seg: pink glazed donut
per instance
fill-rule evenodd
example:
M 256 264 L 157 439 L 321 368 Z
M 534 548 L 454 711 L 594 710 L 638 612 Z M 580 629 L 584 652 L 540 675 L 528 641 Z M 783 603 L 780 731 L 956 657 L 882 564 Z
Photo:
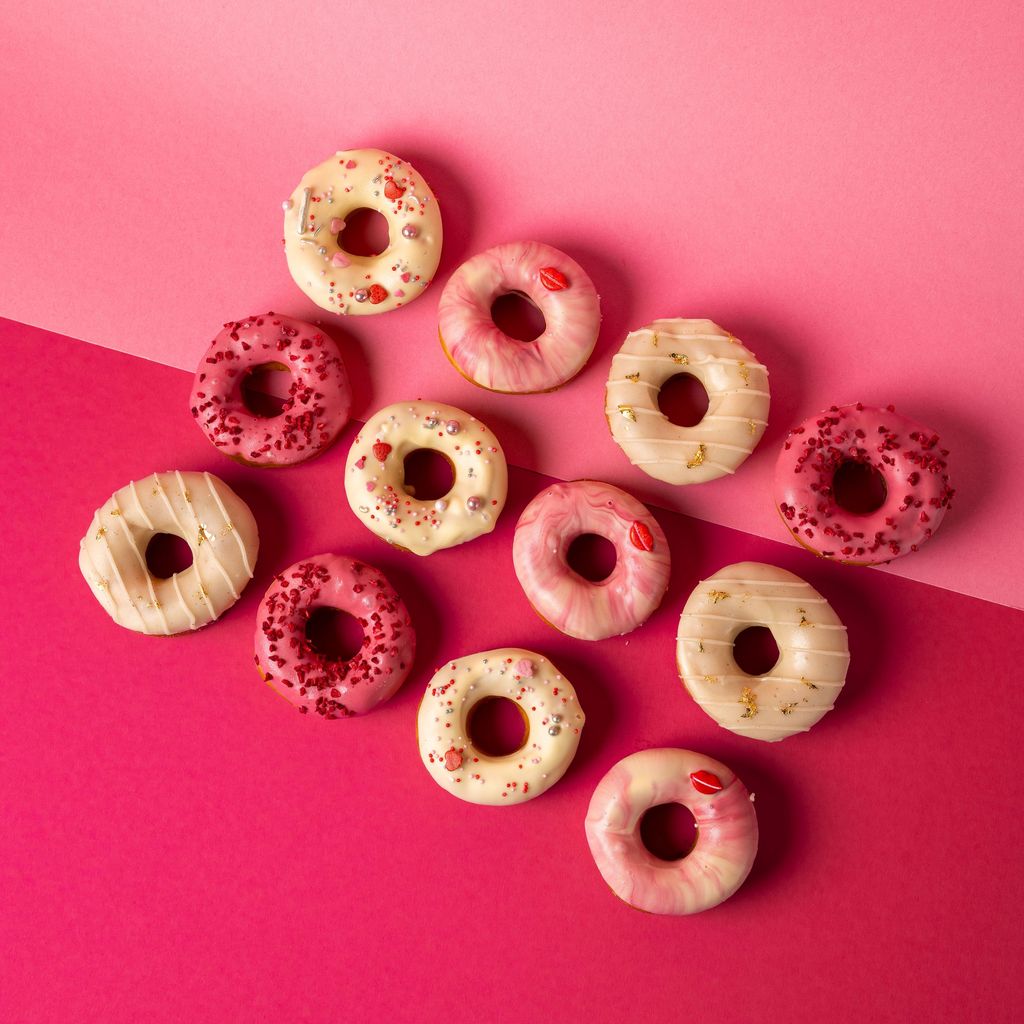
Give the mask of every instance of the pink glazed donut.
M 670 548 L 659 524 L 643 503 L 610 484 L 585 480 L 551 485 L 534 498 L 521 515 L 514 534 L 513 557 L 516 574 L 532 606 L 552 626 L 571 637 L 587 640 L 597 640 L 630 632 L 646 620 L 660 604 L 668 585 L 670 570 Z M 567 556 L 571 541 L 584 534 L 596 534 L 609 540 L 616 548 L 617 562 L 609 577 L 596 583 L 583 578 L 568 565 Z
M 656 914 L 687 915 L 710 909 L 732 896 L 747 878 L 755 859 L 759 832 L 752 798 L 743 784 L 725 765 L 705 755 L 681 749 L 663 748 L 640 751 L 619 761 L 599 783 L 593 795 L 585 821 L 587 839 L 597 867 L 614 894 L 636 909 Z M 642 817 L 651 807 L 676 802 L 691 810 L 696 826 L 696 844 L 681 860 L 667 861 L 654 856 L 643 844 L 639 830 Z
M 395 693 L 410 672 L 415 652 L 415 636 L 405 604 L 378 569 L 345 556 L 326 554 L 299 561 L 275 577 L 260 606 L 255 637 L 255 660 L 259 673 L 271 687 L 305 714 L 312 712 L 328 720 L 369 713 Z M 324 607 L 339 609 L 354 616 L 365 631 L 360 651 L 348 661 L 327 658 L 312 646 L 306 636 L 306 627 L 313 610 Z
M 835 407 L 791 429 L 778 458 L 775 473 L 776 504 L 783 519 L 796 541 L 820 556 L 849 564 L 875 565 L 915 551 L 935 533 L 954 497 L 947 470 L 948 450 L 939 446 L 939 436 L 921 424 L 895 413 L 894 407 L 874 408 L 860 404 Z M 866 513 L 852 512 L 837 503 L 834 488 L 837 473 L 850 465 L 870 467 L 881 475 L 885 492 L 880 508 Z
M 581 371 L 593 351 L 600 325 L 599 297 L 589 277 L 574 260 L 553 247 L 537 242 L 501 244 L 468 260 L 452 275 L 442 294 L 439 307 L 439 335 L 442 346 L 455 368 L 470 381 L 493 392 L 524 394 L 555 390 Z M 544 314 L 545 331 L 532 342 L 524 342 L 509 337 L 495 325 L 490 309 L 497 298 L 510 293 L 524 294 Z
M 328 448 L 347 422 L 352 398 L 348 375 L 335 343 L 312 324 L 271 312 L 224 325 L 201 361 L 194 380 L 190 406 L 193 417 L 214 446 L 236 460 L 254 466 L 286 466 L 309 460 Z M 243 385 L 247 376 L 259 367 L 291 372 L 292 382 L 281 415 L 266 418 L 251 411 L 244 402 Z

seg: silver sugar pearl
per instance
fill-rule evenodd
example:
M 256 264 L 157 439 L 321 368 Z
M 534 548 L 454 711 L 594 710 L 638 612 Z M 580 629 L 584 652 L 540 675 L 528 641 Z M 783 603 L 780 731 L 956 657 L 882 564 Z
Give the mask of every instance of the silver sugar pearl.
M 550 721 L 553 723 L 560 723 L 562 720 L 562 715 L 558 714 L 554 714 L 550 716 Z
M 445 425 L 445 432 L 448 434 L 453 436 L 459 434 L 461 427 L 459 421 L 455 420 L 448 420 Z
M 418 234 L 418 230 L 414 225 L 408 224 L 402 228 L 402 234 L 405 239 L 414 239 Z
M 354 300 L 361 303 L 366 301 L 368 297 L 368 290 L 360 288 L 356 290 L 353 296 Z
M 290 210 L 294 206 L 293 202 L 290 198 L 283 201 L 281 205 L 283 210 L 286 211 Z
M 466 508 L 471 512 L 475 512 L 479 510 L 482 505 L 482 499 L 476 496 L 472 496 L 466 499 Z
M 560 734 L 561 730 L 561 727 L 557 725 L 552 725 L 548 730 L 548 734 L 552 736 L 556 736 Z
M 318 247 L 318 253 L 323 256 L 327 254 L 327 248 L 323 246 L 319 246 L 321 247 Z
M 435 501 L 434 506 L 435 510 L 439 512 L 445 512 L 448 506 L 448 502 L 442 498 Z
M 425 419 L 423 424 L 425 428 L 433 430 L 438 426 L 439 422 L 438 418 L 434 416 L 430 416 Z

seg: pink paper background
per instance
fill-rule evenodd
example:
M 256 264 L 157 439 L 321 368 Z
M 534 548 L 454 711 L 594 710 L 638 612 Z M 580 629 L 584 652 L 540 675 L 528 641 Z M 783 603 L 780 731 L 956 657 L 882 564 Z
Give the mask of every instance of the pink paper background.
M 457 1 L 440 4 L 210 3 L 76 5 L 38 0 L 1 6 L 4 156 L 1 168 L 0 314 L 188 369 L 222 321 L 269 308 L 309 317 L 315 310 L 292 285 L 280 250 L 280 203 L 305 169 L 335 149 L 379 144 L 412 159 L 436 189 L 444 208 L 447 241 L 438 284 L 467 256 L 498 241 L 535 236 L 570 251 L 591 273 L 604 299 L 605 326 L 592 364 L 574 384 L 553 395 L 512 401 L 475 390 L 449 368 L 436 341 L 436 291 L 398 314 L 342 324 L 371 371 L 355 413 L 412 394 L 470 405 L 500 432 L 514 463 L 562 477 L 601 476 L 672 509 L 772 538 L 784 537 L 770 500 L 769 473 L 781 436 L 794 422 L 836 401 L 890 402 L 939 430 L 951 445 L 959 500 L 939 540 L 891 572 L 1024 608 L 1021 556 L 1005 542 L 1024 499 L 1018 432 L 1005 426 L 1020 405 L 1024 220 L 1021 201 L 1022 7 L 1008 2 L 838 5 L 795 0 L 772 5 L 638 2 L 616 6 L 531 0 L 505 6 Z M 630 468 L 606 433 L 601 394 L 610 356 L 628 329 L 671 315 L 712 316 L 748 343 L 773 371 L 773 421 L 760 449 L 735 479 L 673 490 Z
M 288 471 L 251 471 L 218 456 L 184 413 L 191 375 L 1 321 L 0 344 L 20 373 L 5 413 L 7 443 L 2 601 L 7 669 L 0 694 L 0 1019 L 6 1022 L 407 1021 L 622 1021 L 1011 1022 L 1022 1018 L 1019 858 L 1024 832 L 1016 798 L 1022 773 L 1017 682 L 1024 651 L 1021 613 L 924 585 L 820 562 L 801 550 L 676 514 L 659 513 L 675 559 L 670 593 L 650 623 L 630 636 L 590 645 L 560 636 L 534 616 L 514 577 L 509 550 L 516 517 L 547 479 L 513 470 L 509 504 L 494 535 L 424 561 L 391 549 L 357 524 L 344 499 L 341 467 L 354 426 L 322 460 Z M 732 736 L 709 721 L 680 688 L 672 665 L 677 614 L 696 579 L 734 560 L 770 560 L 804 575 L 830 599 L 851 630 L 852 672 L 836 709 L 808 734 L 769 746 Z M 607 891 L 590 858 L 581 824 L 594 784 L 614 761 L 639 747 L 690 746 L 730 763 L 755 792 L 762 839 L 755 871 L 737 896 L 714 911 L 686 920 L 634 913 Z M 237 607 L 209 629 L 176 639 L 144 638 L 112 625 L 77 574 L 77 545 L 92 512 L 116 487 L 164 466 L 212 470 L 252 503 L 263 537 L 256 577 Z M 299 716 L 259 680 L 250 662 L 256 607 L 274 570 L 324 549 L 348 552 L 381 565 L 408 601 L 420 637 L 420 655 L 412 677 L 391 703 L 365 719 L 327 724 Z M 574 681 L 588 718 L 577 759 L 562 782 L 539 800 L 508 810 L 472 807 L 441 792 L 418 762 L 414 708 L 437 662 L 504 643 L 534 647 L 552 657 Z

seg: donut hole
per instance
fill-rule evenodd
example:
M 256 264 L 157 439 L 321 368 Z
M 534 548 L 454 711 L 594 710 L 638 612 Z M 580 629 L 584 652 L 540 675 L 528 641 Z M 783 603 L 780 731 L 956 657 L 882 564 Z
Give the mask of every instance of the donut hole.
M 885 502 L 887 494 L 885 478 L 880 471 L 868 463 L 850 459 L 842 462 L 833 474 L 832 489 L 834 501 L 845 511 L 859 515 L 866 515 L 878 511 Z
M 311 648 L 318 654 L 330 661 L 348 661 L 355 657 L 361 649 L 365 639 L 363 627 L 353 615 L 333 607 L 324 606 L 313 609 L 307 621 L 305 631 L 306 638 Z
M 467 732 L 472 743 L 482 753 L 491 757 L 503 757 L 513 754 L 525 746 L 528 735 L 528 723 L 525 712 L 516 702 L 504 697 L 487 697 L 480 700 L 470 711 L 467 722 Z
M 410 452 L 403 461 L 403 490 L 410 496 L 423 501 L 429 501 L 441 498 L 448 494 L 454 485 L 455 473 L 453 464 L 447 456 L 433 449 L 421 448 Z
M 288 404 L 293 383 L 293 377 L 288 367 L 282 363 L 271 362 L 253 367 L 247 371 L 240 384 L 243 403 L 250 412 L 262 418 L 273 418 L 281 415 Z
M 498 296 L 491 305 L 491 317 L 496 327 L 507 336 L 515 340 L 527 343 L 534 341 L 546 330 L 546 321 L 543 313 L 527 295 L 518 291 L 512 291 Z
M 571 542 L 567 550 L 566 559 L 569 566 L 576 574 L 593 583 L 601 582 L 609 577 L 617 565 L 617 553 L 614 544 L 606 538 L 596 534 L 588 533 L 578 536 Z
M 703 384 L 697 377 L 687 373 L 680 373 L 671 377 L 662 384 L 658 396 L 658 405 L 661 412 L 672 424 L 684 427 L 693 427 L 700 423 L 706 415 L 709 405 L 709 396 Z
M 641 841 L 648 851 L 660 860 L 667 861 L 677 861 L 687 856 L 694 848 L 697 838 L 697 826 L 693 815 L 686 806 L 676 803 L 667 803 L 651 807 L 642 816 L 639 828 Z
M 145 559 L 148 570 L 155 578 L 166 579 L 189 568 L 193 562 L 193 553 L 189 544 L 182 538 L 173 534 L 159 533 L 153 536 L 146 548 Z
M 751 676 L 762 676 L 773 670 L 779 659 L 779 650 L 771 630 L 764 626 L 752 626 L 743 630 L 734 640 L 733 654 L 735 662 L 743 672 Z
M 388 221 L 380 212 L 369 208 L 359 208 L 348 214 L 345 219 L 345 226 L 337 237 L 337 245 L 350 255 L 365 257 L 374 257 L 381 254 L 390 246 L 390 235 Z

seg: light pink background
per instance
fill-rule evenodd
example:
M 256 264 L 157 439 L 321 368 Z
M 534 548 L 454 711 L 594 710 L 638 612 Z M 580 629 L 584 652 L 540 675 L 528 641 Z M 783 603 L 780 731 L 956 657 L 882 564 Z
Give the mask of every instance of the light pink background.
M 1015 420 L 1020 405 L 1024 221 L 1021 209 L 1021 5 L 1008 2 L 731 4 L 469 3 L 204 3 L 87 5 L 1 0 L 0 109 L 4 109 L 0 314 L 189 369 L 222 321 L 271 308 L 306 317 L 315 310 L 292 285 L 280 249 L 280 203 L 306 168 L 337 148 L 385 146 L 414 161 L 441 197 L 448 240 L 438 284 L 467 256 L 498 241 L 535 236 L 565 249 L 588 268 L 604 298 L 605 323 L 597 353 L 583 376 L 558 394 L 514 401 L 487 395 L 461 380 L 446 363 L 435 338 L 437 289 L 402 312 L 345 324 L 374 381 L 360 393 L 356 415 L 403 396 L 420 395 L 470 406 L 498 429 L 514 462 L 564 478 L 601 476 L 672 509 L 776 539 L 784 537 L 770 500 L 769 469 L 786 428 L 832 402 L 888 402 L 939 430 L 950 444 L 959 499 L 938 540 L 892 572 L 1024 608 L 1024 572 L 1008 526 L 1019 521 L 1024 488 Z M 658 485 L 627 465 L 604 428 L 601 389 L 611 355 L 628 329 L 671 315 L 711 316 L 747 342 L 773 371 L 772 423 L 759 451 L 735 479 L 686 490 Z
M 534 616 L 514 577 L 510 554 L 515 519 L 546 478 L 514 470 L 508 505 L 494 534 L 425 561 L 389 548 L 358 524 L 343 499 L 342 470 L 353 426 L 323 459 L 289 471 L 246 470 L 216 453 L 185 413 L 191 375 L 0 320 L 0 344 L 20 373 L 5 408 L 5 530 L 0 593 L 5 655 L 0 718 L 0 1020 L 21 1024 L 213 1022 L 676 1022 L 1013 1022 L 1022 1019 L 1019 856 L 1024 834 L 1017 796 L 1022 770 L 1017 685 L 1024 649 L 1021 613 L 917 583 L 823 563 L 800 549 L 661 512 L 675 568 L 665 604 L 642 630 L 594 645 L 561 637 Z M 831 600 L 851 631 L 852 671 L 836 709 L 809 733 L 772 746 L 740 738 L 716 727 L 683 692 L 672 666 L 678 612 L 694 582 L 733 560 L 770 560 L 804 575 Z M 606 889 L 587 850 L 582 824 L 593 786 L 616 759 L 652 744 L 692 746 L 730 764 L 756 794 L 762 845 L 750 880 L 730 902 L 697 918 L 665 919 L 633 912 Z M 94 508 L 126 481 L 165 467 L 212 470 L 236 488 L 258 515 L 262 545 L 255 578 L 236 607 L 206 631 L 173 639 L 143 637 L 113 626 L 76 572 L 77 546 Z M 414 673 L 393 701 L 366 719 L 325 724 L 299 715 L 259 680 L 251 661 L 256 606 L 273 573 L 301 556 L 327 550 L 348 552 L 383 567 L 408 602 L 421 642 Z M 457 801 L 435 786 L 418 760 L 414 709 L 435 666 L 449 657 L 508 643 L 548 654 L 573 680 L 588 718 L 577 760 L 553 791 L 518 809 L 479 808 Z

